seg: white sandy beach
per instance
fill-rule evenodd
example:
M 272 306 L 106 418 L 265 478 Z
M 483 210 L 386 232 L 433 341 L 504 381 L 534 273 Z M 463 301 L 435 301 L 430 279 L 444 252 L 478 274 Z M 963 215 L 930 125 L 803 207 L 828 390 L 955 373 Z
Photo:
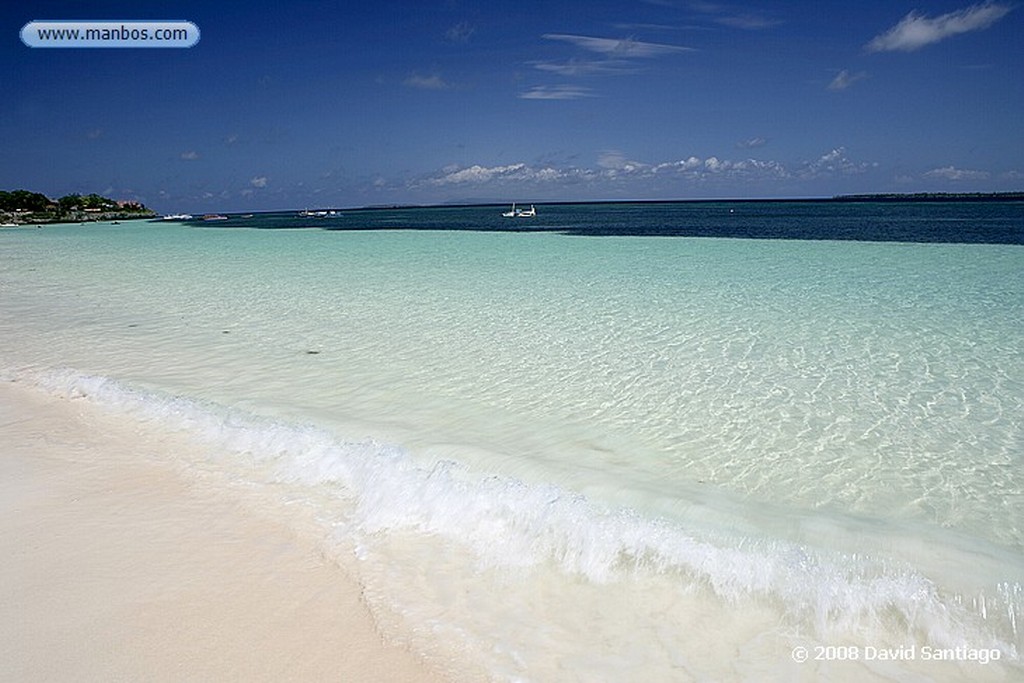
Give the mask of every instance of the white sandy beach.
M 360 595 L 360 585 L 341 568 L 324 558 L 315 546 L 284 525 L 249 513 L 235 501 L 176 472 L 166 436 L 153 439 L 84 402 L 57 399 L 12 383 L 0 382 L 0 557 L 0 680 L 15 681 L 440 681 L 440 677 L 410 652 L 382 640 Z

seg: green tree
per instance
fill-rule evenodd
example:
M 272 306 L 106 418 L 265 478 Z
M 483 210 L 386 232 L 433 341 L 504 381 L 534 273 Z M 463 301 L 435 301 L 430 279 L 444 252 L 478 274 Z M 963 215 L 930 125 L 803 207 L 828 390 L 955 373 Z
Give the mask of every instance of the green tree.
M 21 210 L 27 210 L 35 212 L 47 211 L 51 201 L 44 195 L 23 190 L 16 190 L 12 192 L 5 192 L 3 199 L 3 209 L 8 211 Z
M 82 196 L 76 193 L 61 197 L 58 201 L 59 206 L 62 213 L 67 213 L 82 206 L 83 201 Z
M 85 208 L 102 208 L 110 201 L 105 198 L 94 193 L 92 193 L 82 198 L 83 202 Z

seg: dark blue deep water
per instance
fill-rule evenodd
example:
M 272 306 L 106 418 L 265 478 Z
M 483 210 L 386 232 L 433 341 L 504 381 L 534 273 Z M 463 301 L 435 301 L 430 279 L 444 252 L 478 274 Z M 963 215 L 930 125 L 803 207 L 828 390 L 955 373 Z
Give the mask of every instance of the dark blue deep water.
M 456 230 L 550 232 L 584 236 L 672 236 L 768 239 L 884 241 L 890 242 L 1024 244 L 1024 201 L 966 201 L 932 202 L 733 201 L 709 202 L 538 204 L 535 218 L 506 218 L 501 215 L 509 206 L 489 205 L 453 207 L 345 209 L 326 216 L 303 216 L 297 211 L 230 216 L 226 221 L 207 222 L 197 221 L 193 224 L 220 228 L 242 227 L 276 229 L 315 228 L 327 230 Z

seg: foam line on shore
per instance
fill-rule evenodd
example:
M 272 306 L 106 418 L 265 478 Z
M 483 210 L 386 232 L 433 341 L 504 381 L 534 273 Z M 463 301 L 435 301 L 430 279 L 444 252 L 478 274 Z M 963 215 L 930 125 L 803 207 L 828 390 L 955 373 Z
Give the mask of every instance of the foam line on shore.
M 0 565 L 0 679 L 61 681 L 104 680 L 228 680 L 273 681 L 285 680 L 440 681 L 436 674 L 403 647 L 384 643 L 361 597 L 360 584 L 282 521 L 246 514 L 233 497 L 181 477 L 173 465 L 183 444 L 161 430 L 143 430 L 107 405 L 60 401 L 21 383 L 0 382 L 0 553 L 5 559 Z
M 693 533 L 665 520 L 644 517 L 632 510 L 608 508 L 553 485 L 529 485 L 503 477 L 472 478 L 455 462 L 442 462 L 430 467 L 419 466 L 402 447 L 370 440 L 348 441 L 315 426 L 290 424 L 67 370 L 6 372 L 9 379 L 36 385 L 65 398 L 83 399 L 122 414 L 187 432 L 214 446 L 228 468 L 257 463 L 263 482 L 300 486 L 351 504 L 342 518 L 331 519 L 334 529 L 358 543 L 372 543 L 374 535 L 403 529 L 441 537 L 469 547 L 482 565 L 508 567 L 554 564 L 561 570 L 599 584 L 634 572 L 676 576 L 679 583 L 712 591 L 721 601 L 738 604 L 754 600 L 778 605 L 785 619 L 812 626 L 821 638 L 840 631 L 864 631 L 889 623 L 923 641 L 946 646 L 968 640 L 1016 653 L 1023 598 L 1019 584 L 1008 581 L 979 596 L 951 594 L 912 566 L 868 555 L 834 553 L 777 539 Z

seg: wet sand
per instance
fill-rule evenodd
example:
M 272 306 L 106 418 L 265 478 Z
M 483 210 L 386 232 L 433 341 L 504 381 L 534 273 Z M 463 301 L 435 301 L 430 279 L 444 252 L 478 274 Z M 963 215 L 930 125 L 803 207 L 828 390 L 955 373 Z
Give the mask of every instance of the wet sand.
M 122 423 L 83 401 L 59 399 L 13 383 L 0 381 L 0 558 L 0 680 L 95 681 L 442 681 L 437 672 L 399 645 L 384 642 L 360 596 L 360 584 L 342 568 L 323 556 L 312 542 L 269 516 L 253 515 L 238 499 L 192 479 L 175 464 L 174 448 L 187 447 L 170 436 L 149 434 L 138 425 Z

